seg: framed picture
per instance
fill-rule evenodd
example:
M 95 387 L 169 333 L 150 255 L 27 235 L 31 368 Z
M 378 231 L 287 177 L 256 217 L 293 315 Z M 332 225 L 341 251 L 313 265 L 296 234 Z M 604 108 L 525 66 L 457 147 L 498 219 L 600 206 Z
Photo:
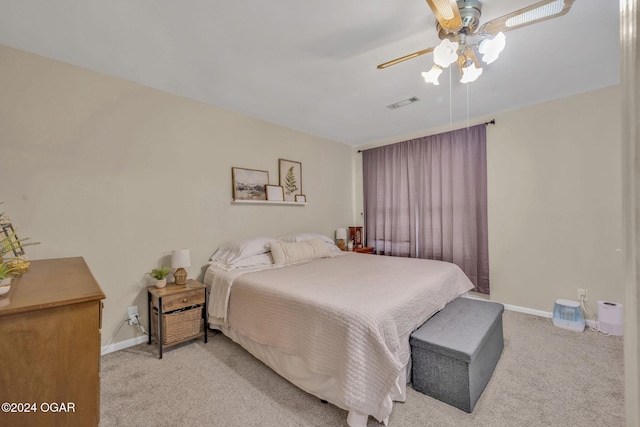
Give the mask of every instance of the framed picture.
M 11 223 L 3 223 L 1 226 L 0 240 L 1 240 L 5 250 L 2 252 L 13 252 L 14 257 L 17 257 L 25 255 L 24 249 L 19 240 Z
M 232 167 L 232 180 L 233 200 L 267 200 L 266 188 L 269 182 L 268 171 L 257 170 Z
M 358 248 L 362 248 L 363 246 L 363 227 L 361 226 L 350 226 L 349 229 L 349 240 L 353 241 L 354 245 L 354 247 Z
M 295 202 L 306 203 L 306 196 L 304 195 L 295 195 Z
M 284 197 L 285 201 L 295 201 L 295 195 L 302 195 L 302 180 L 301 163 L 294 161 L 282 159 L 279 159 L 279 183 L 284 189 Z
M 284 201 L 284 190 L 282 186 L 274 185 L 267 185 L 266 188 L 267 196 L 267 200 L 272 201 Z

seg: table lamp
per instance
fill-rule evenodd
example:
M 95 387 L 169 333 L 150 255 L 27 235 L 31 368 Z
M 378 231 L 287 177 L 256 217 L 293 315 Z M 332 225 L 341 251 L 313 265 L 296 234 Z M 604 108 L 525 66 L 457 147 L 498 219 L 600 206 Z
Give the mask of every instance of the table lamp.
M 187 273 L 184 267 L 190 267 L 190 254 L 189 249 L 180 249 L 178 250 L 173 250 L 171 257 L 171 267 L 177 269 L 174 274 L 174 280 L 176 285 L 186 285 Z
M 336 242 L 338 247 L 342 250 L 346 250 L 346 244 L 347 232 L 346 228 L 341 228 L 336 230 Z

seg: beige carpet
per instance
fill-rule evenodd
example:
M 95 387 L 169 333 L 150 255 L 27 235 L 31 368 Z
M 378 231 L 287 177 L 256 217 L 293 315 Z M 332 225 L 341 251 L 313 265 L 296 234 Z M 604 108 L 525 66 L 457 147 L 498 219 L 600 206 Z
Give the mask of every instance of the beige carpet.
M 101 378 L 101 426 L 346 426 L 346 412 L 330 404 L 324 404 L 287 382 L 220 333 L 210 336 L 208 344 L 199 341 L 166 350 L 162 360 L 157 359 L 157 347 L 143 344 L 102 357 Z M 592 330 L 578 333 L 554 327 L 550 319 L 506 311 L 503 317 L 505 348 L 492 378 L 472 413 L 468 414 L 413 390 L 409 384 L 407 402 L 395 404 L 390 420 L 391 427 L 422 426 L 624 426 L 623 342 L 621 337 L 606 336 Z M 371 416 L 367 426 L 380 426 Z

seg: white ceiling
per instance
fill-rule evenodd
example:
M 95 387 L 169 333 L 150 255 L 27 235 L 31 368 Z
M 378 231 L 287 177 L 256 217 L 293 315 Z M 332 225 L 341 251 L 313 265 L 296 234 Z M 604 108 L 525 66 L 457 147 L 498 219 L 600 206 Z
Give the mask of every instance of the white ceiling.
M 576 0 L 568 15 L 506 33 L 508 44 L 497 61 L 484 67 L 484 74 L 475 82 L 461 85 L 457 69 L 443 73 L 440 87 L 425 84 L 419 73 L 429 70 L 434 61 L 431 53 L 381 71 L 375 65 L 438 44 L 434 16 L 424 0 L 325 0 L 312 2 L 296 0 L 0 0 L 0 43 L 217 106 L 342 143 L 356 146 L 402 135 L 417 133 L 478 117 L 617 84 L 619 80 L 619 2 L 614 0 Z M 536 0 L 484 0 L 482 23 L 530 4 Z M 416 95 L 421 101 L 394 111 L 385 106 Z

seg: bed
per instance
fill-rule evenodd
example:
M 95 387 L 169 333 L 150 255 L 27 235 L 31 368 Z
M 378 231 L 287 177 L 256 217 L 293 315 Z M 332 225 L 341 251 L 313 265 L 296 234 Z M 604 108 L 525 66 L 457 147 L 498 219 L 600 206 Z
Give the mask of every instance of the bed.
M 340 251 L 329 237 L 310 233 L 301 233 L 276 239 L 265 237 L 227 243 L 217 250 L 205 274 L 205 280 L 210 292 L 208 311 L 210 327 L 221 331 L 275 371 L 301 389 L 348 411 L 347 423 L 353 427 L 366 426 L 368 415 L 387 425 L 395 401 L 404 401 L 411 360 L 409 334 L 449 302 L 470 290 L 473 286 L 463 272 L 454 264 L 438 261 L 359 254 Z

